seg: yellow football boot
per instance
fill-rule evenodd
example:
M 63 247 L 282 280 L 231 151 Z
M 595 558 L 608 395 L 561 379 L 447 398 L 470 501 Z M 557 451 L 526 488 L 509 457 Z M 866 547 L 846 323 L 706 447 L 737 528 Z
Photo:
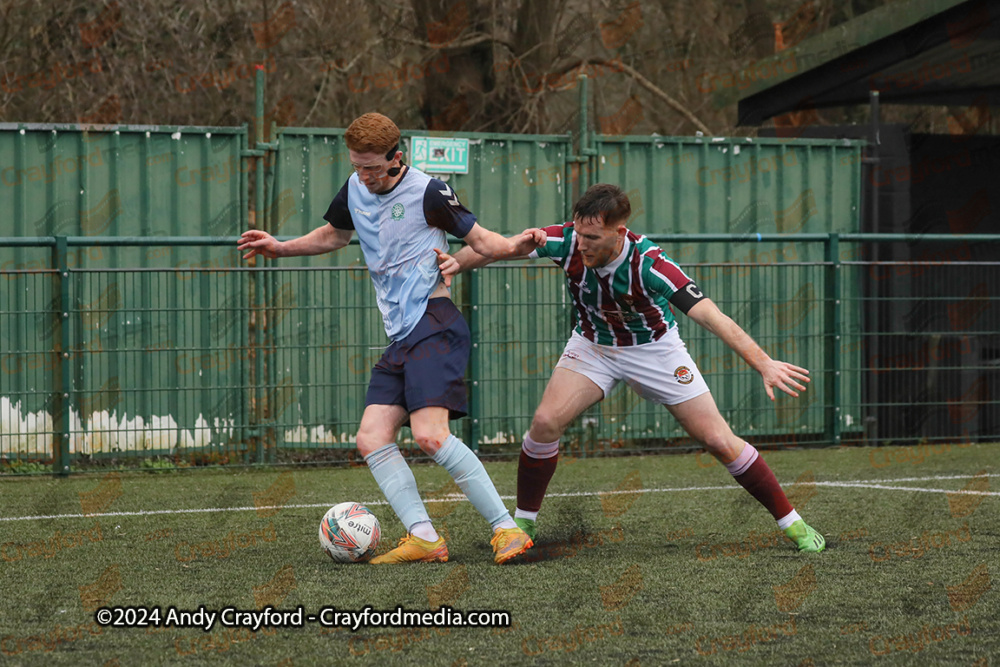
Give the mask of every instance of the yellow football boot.
M 433 543 L 412 535 L 408 534 L 399 540 L 398 546 L 386 553 L 372 559 L 369 563 L 376 564 L 416 562 L 448 562 L 448 550 L 444 538 L 440 536 Z
M 534 545 L 531 537 L 519 527 L 505 529 L 497 528 L 491 541 L 494 552 L 494 559 L 497 564 L 501 564 L 523 553 Z

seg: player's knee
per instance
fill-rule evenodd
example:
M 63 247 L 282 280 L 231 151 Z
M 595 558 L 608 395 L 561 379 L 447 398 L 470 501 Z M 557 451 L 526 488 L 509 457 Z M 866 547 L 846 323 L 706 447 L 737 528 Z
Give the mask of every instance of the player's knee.
M 385 434 L 379 429 L 367 428 L 363 425 L 359 430 L 356 439 L 356 444 L 358 451 L 362 456 L 366 456 L 391 442 L 391 438 L 387 438 Z
M 438 451 L 450 434 L 449 430 L 424 430 L 416 429 L 413 433 L 416 442 L 422 451 L 429 455 L 433 455 Z
M 530 432 L 533 439 L 539 442 L 551 442 L 560 438 L 565 428 L 565 426 L 559 418 L 558 414 L 546 409 L 539 408 L 535 413 L 532 423 Z
M 370 440 L 363 436 L 359 430 L 356 440 L 356 446 L 358 451 L 361 456 L 366 457 L 378 448 L 372 445 Z
M 726 458 L 732 458 L 726 456 L 733 448 L 735 444 L 732 433 L 727 429 L 708 431 L 703 437 L 702 444 L 708 451 L 714 455 Z

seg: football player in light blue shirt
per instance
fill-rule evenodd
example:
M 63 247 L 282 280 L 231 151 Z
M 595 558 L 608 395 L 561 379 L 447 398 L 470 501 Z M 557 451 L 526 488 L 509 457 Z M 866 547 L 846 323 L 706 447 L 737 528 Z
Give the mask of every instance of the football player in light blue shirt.
M 546 241 L 543 233 L 527 232 L 510 240 L 480 226 L 447 184 L 403 163 L 398 126 L 382 114 L 368 113 L 353 121 L 344 136 L 355 172 L 334 198 L 324 218 L 330 223 L 283 244 L 259 229 L 243 232 L 238 249 L 248 251 L 245 260 L 258 254 L 269 258 L 324 254 L 345 247 L 356 231 L 376 292 L 377 303 L 391 344 L 373 369 L 357 439 L 358 451 L 364 456 L 375 479 L 408 532 L 397 548 L 373 559 L 372 563 L 447 562 L 448 548 L 429 520 L 413 475 L 395 443 L 400 428 L 408 422 L 418 445 L 448 472 L 493 529 L 494 560 L 503 563 L 532 547 L 532 540 L 514 523 L 478 457 L 450 431 L 448 421 L 466 415 L 467 399 L 464 378 L 470 347 L 468 326 L 453 303 L 438 267 L 437 254 L 447 251 L 447 232 L 462 239 L 480 254 L 497 260 L 525 254 Z

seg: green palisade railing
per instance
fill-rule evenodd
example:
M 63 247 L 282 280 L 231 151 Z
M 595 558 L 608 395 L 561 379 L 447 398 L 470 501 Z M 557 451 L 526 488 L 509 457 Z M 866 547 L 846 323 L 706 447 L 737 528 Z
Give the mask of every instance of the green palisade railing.
M 0 270 L 0 461 L 48 461 L 62 475 L 86 462 L 171 456 L 179 464 L 247 464 L 289 461 L 292 451 L 352 449 L 371 367 L 386 343 L 367 274 L 361 267 L 289 267 L 278 261 L 264 267 L 70 267 L 65 259 L 77 249 L 170 247 L 172 253 L 207 246 L 224 257 L 237 254 L 234 238 L 176 237 L 0 237 L 0 248 L 47 249 L 56 268 Z M 690 234 L 652 235 L 668 254 L 693 246 L 682 266 L 692 277 L 716 276 L 711 297 L 775 357 L 809 368 L 813 382 L 802 398 L 767 401 L 759 377 L 718 340 L 678 314 L 682 336 L 708 380 L 722 412 L 738 434 L 764 446 L 1000 437 L 993 395 L 999 378 L 992 355 L 1000 325 L 997 262 L 872 263 L 857 258 L 874 242 L 997 243 L 1000 236 L 814 234 L 762 234 L 752 242 L 761 249 L 792 244 L 824 256 L 823 261 L 757 262 L 699 262 L 704 248 L 737 242 L 740 236 Z M 458 277 L 453 291 L 470 324 L 474 344 L 469 367 L 470 413 L 458 432 L 482 451 L 519 443 L 571 328 L 572 310 L 559 267 L 543 260 L 497 264 Z M 566 445 L 637 450 L 691 445 L 667 412 L 621 387 L 585 414 L 567 432 Z M 940 278 L 955 294 L 926 296 L 941 313 L 933 326 L 904 337 L 923 337 L 931 351 L 921 357 L 902 352 L 904 334 L 873 330 L 863 319 L 866 306 L 900 303 L 882 281 L 865 279 L 895 265 Z M 917 430 L 869 437 L 865 428 L 887 406 L 911 411 L 903 394 L 866 395 L 865 380 L 873 374 L 904 383 L 936 362 L 936 389 L 916 407 L 938 416 Z M 866 354 L 867 344 L 877 336 L 882 342 L 879 355 Z M 267 300 L 250 287 L 274 285 Z

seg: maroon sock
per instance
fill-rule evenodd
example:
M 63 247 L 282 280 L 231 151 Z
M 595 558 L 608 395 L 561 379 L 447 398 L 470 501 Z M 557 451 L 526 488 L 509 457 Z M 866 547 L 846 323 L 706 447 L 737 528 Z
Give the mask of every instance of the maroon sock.
M 538 513 L 548 485 L 556 469 L 558 458 L 558 452 L 554 457 L 543 459 L 536 459 L 531 457 L 522 450 L 520 454 L 517 479 L 517 509 Z
M 758 456 L 744 473 L 734 477 L 754 498 L 767 508 L 774 518 L 778 520 L 788 515 L 793 509 L 772 471 L 762 457 Z

